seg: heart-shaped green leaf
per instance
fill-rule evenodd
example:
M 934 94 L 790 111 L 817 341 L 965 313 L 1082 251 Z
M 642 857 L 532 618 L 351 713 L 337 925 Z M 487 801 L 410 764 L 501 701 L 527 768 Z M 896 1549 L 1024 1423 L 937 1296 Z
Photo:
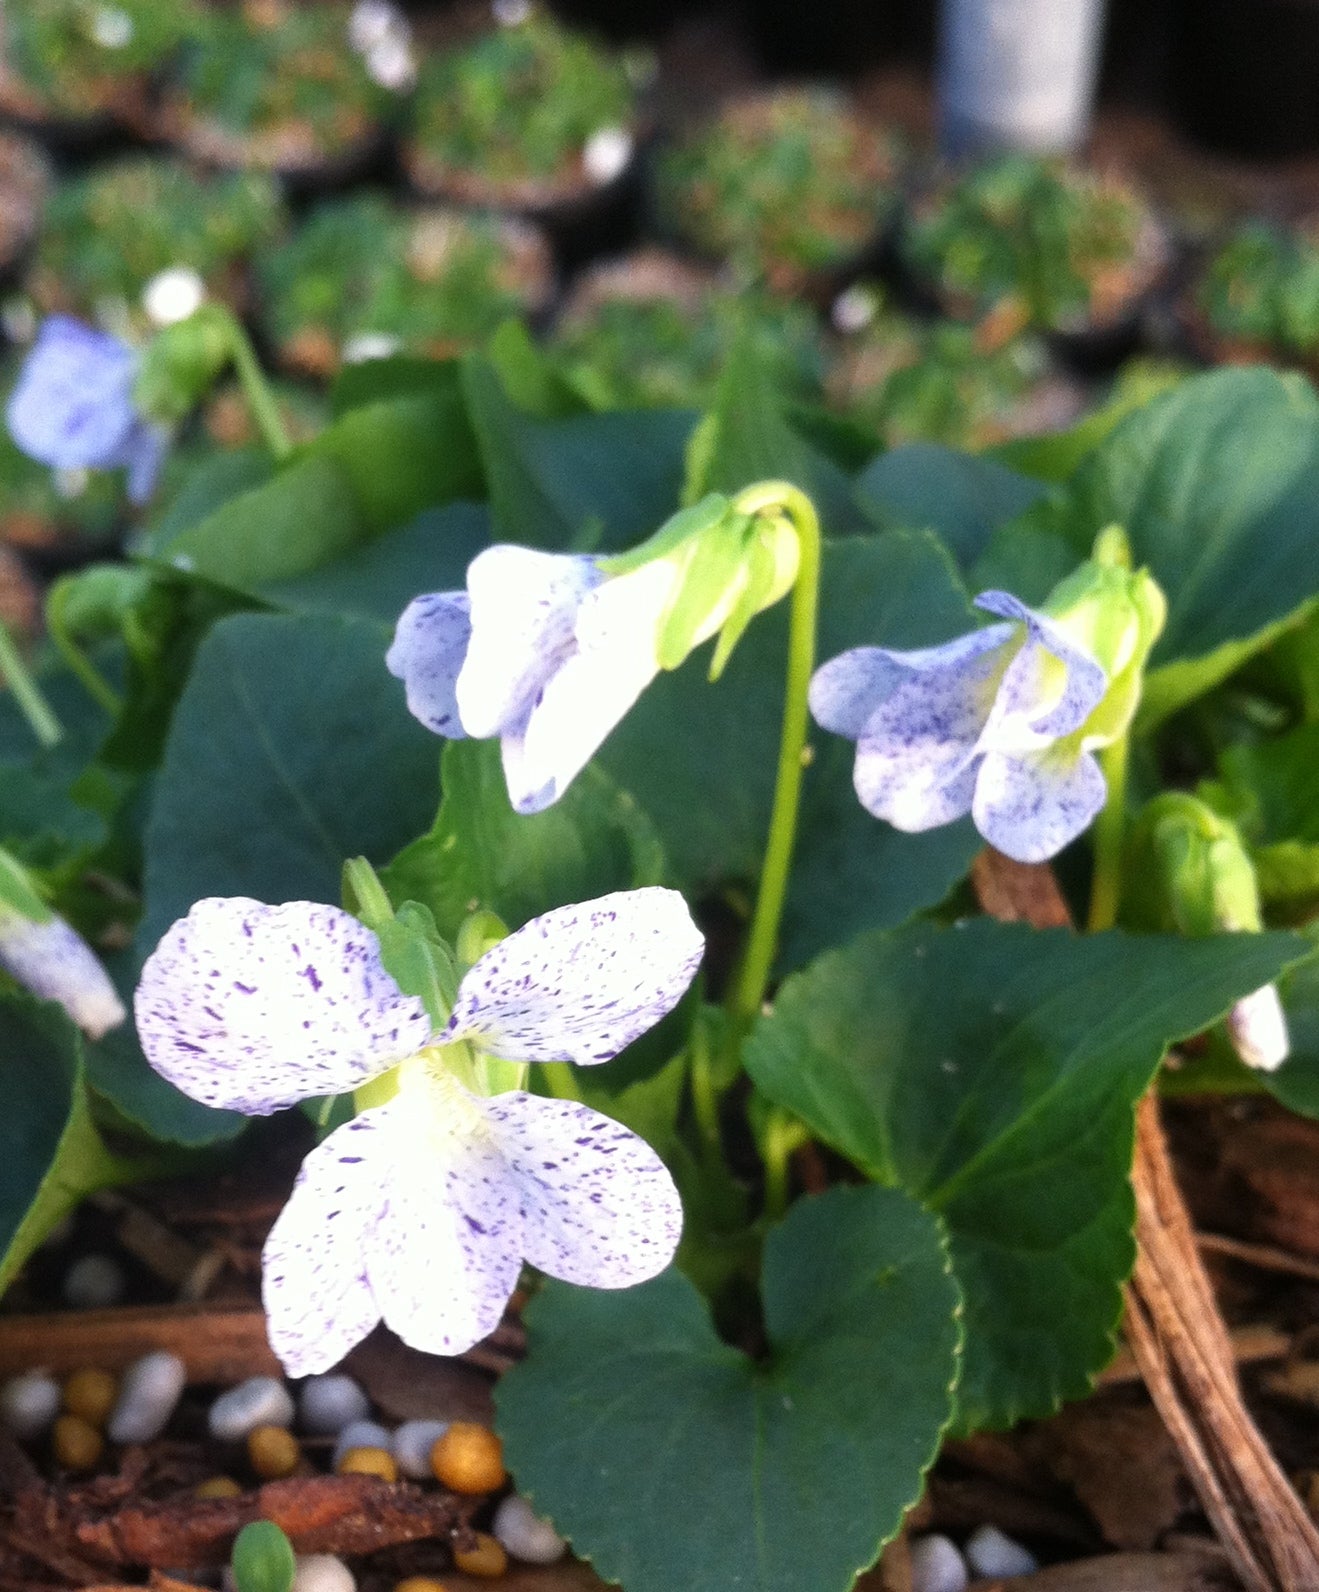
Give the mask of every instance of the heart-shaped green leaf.
M 635 1288 L 609 1294 L 550 1283 L 527 1311 L 531 1353 L 497 1385 L 499 1424 L 517 1483 L 605 1578 L 639 1592 L 845 1592 L 897 1528 L 916 1497 L 950 1411 L 958 1355 L 957 1299 L 937 1222 L 896 1189 L 838 1188 L 798 1203 L 765 1244 L 763 1302 L 770 1355 L 758 1363 L 718 1339 L 699 1293 L 673 1269 Z
M 442 800 L 435 824 L 428 833 L 406 847 L 381 875 L 397 904 L 409 899 L 428 906 L 442 935 L 452 940 L 465 918 L 477 910 L 491 910 L 512 928 L 549 909 L 614 891 L 659 883 L 664 871 L 660 841 L 639 805 L 598 768 L 589 765 L 558 802 L 537 815 L 519 816 L 509 804 L 498 741 L 458 740 L 445 743 L 441 765 Z
M 1130 1171 L 1134 1104 L 1147 1086 L 1168 1043 L 1220 1019 L 1235 999 L 1267 982 L 1308 947 L 1289 935 L 1234 935 L 1195 940 L 1114 933 L 1083 937 L 979 920 L 944 929 L 923 925 L 866 935 L 788 980 L 746 1044 L 745 1064 L 758 1086 L 874 1178 L 903 1186 L 943 1216 L 966 1303 L 967 1352 L 958 1397 L 960 1427 L 972 1429 L 1048 1413 L 1067 1397 L 1081 1395 L 1112 1352 L 1122 1283 L 1132 1264 Z

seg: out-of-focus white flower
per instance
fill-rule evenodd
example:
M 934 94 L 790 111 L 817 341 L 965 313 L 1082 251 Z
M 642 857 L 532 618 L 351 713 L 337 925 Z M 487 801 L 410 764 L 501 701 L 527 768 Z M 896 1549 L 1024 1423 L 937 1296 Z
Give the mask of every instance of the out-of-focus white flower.
M 625 129 L 617 126 L 599 128 L 587 141 L 582 152 L 583 169 L 597 184 L 604 184 L 616 177 L 626 168 L 632 157 L 634 146 L 632 135 Z
M 143 310 L 154 325 L 162 327 L 184 320 L 198 309 L 206 297 L 206 285 L 199 273 L 190 267 L 180 265 L 167 268 L 154 275 L 145 285 L 142 295 Z

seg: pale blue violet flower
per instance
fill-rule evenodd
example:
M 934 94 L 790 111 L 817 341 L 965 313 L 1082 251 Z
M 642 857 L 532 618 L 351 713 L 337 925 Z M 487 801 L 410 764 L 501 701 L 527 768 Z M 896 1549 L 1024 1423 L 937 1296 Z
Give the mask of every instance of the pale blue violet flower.
M 724 499 L 715 495 L 678 515 L 634 552 L 615 559 L 547 552 L 504 544 L 485 549 L 469 565 L 466 590 L 417 597 L 402 614 L 385 662 L 404 681 L 409 709 L 431 731 L 450 738 L 499 738 L 510 802 L 518 813 L 537 813 L 558 799 L 661 668 L 675 668 L 696 646 L 722 631 L 721 647 L 730 647 L 752 615 L 776 602 L 793 584 L 799 559 L 798 539 L 787 522 L 742 515 Z
M 67 921 L 52 912 L 37 920 L 0 903 L 0 966 L 33 995 L 62 1005 L 68 1016 L 94 1040 L 126 1020 L 127 1013 L 98 957 Z
M 1026 862 L 1052 857 L 1089 825 L 1107 799 L 1105 781 L 1092 749 L 1113 739 L 1107 728 L 1091 737 L 1086 727 L 1107 694 L 1109 680 L 1104 668 L 1051 617 L 1031 609 L 1007 592 L 987 591 L 976 599 L 977 606 L 1006 620 L 936 647 L 905 652 L 865 646 L 841 654 L 817 670 L 810 687 L 810 710 L 822 727 L 858 741 L 853 783 L 864 808 L 903 831 L 918 832 L 952 822 L 969 812 L 981 834 L 1003 853 Z
M 649 1144 L 584 1104 L 513 1090 L 484 1097 L 468 1087 L 473 1051 L 514 1061 L 595 1064 L 610 1059 L 673 1008 L 695 974 L 704 945 L 680 895 L 652 887 L 549 911 L 496 944 L 462 977 L 448 1023 L 437 1032 L 420 1000 L 404 994 L 382 964 L 377 936 L 343 910 L 302 901 L 274 907 L 241 898 L 203 900 L 170 929 L 145 965 L 134 1005 L 146 1057 L 157 1071 L 198 1101 L 260 1116 L 315 1096 L 369 1089 L 372 1103 L 310 1153 L 264 1248 L 264 1297 L 272 1345 L 291 1376 L 325 1372 L 381 1320 L 418 1350 L 458 1354 L 494 1330 L 525 1260 L 548 1274 L 582 1285 L 618 1289 L 648 1279 L 669 1264 L 681 1230 L 681 1203 L 669 1174 Z
M 17 446 L 29 456 L 56 469 L 127 469 L 128 495 L 134 503 L 148 500 L 169 443 L 169 431 L 143 417 L 134 403 L 134 390 L 141 356 L 118 339 L 62 314 L 47 318 L 26 357 L 7 407 L 8 428 Z

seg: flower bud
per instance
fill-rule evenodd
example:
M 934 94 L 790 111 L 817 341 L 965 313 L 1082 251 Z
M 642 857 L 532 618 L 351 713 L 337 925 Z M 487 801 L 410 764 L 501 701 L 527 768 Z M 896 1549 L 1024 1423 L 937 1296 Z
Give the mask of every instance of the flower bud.
M 162 329 L 143 352 L 134 388 L 134 401 L 139 411 L 152 420 L 169 425 L 178 424 L 203 397 L 232 356 L 235 328 L 230 313 L 219 305 L 204 304 L 191 315 Z

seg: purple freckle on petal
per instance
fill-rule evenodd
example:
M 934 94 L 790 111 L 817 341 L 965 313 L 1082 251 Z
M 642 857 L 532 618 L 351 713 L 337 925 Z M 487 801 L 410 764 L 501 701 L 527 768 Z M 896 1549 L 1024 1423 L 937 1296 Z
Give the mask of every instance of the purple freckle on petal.
M 318 992 L 322 989 L 322 982 L 314 967 L 310 964 L 303 969 L 303 975 L 311 985 L 314 990 Z
M 240 993 L 247 995 L 251 995 L 256 993 L 256 987 L 245 984 L 239 981 L 234 981 L 234 989 Z

